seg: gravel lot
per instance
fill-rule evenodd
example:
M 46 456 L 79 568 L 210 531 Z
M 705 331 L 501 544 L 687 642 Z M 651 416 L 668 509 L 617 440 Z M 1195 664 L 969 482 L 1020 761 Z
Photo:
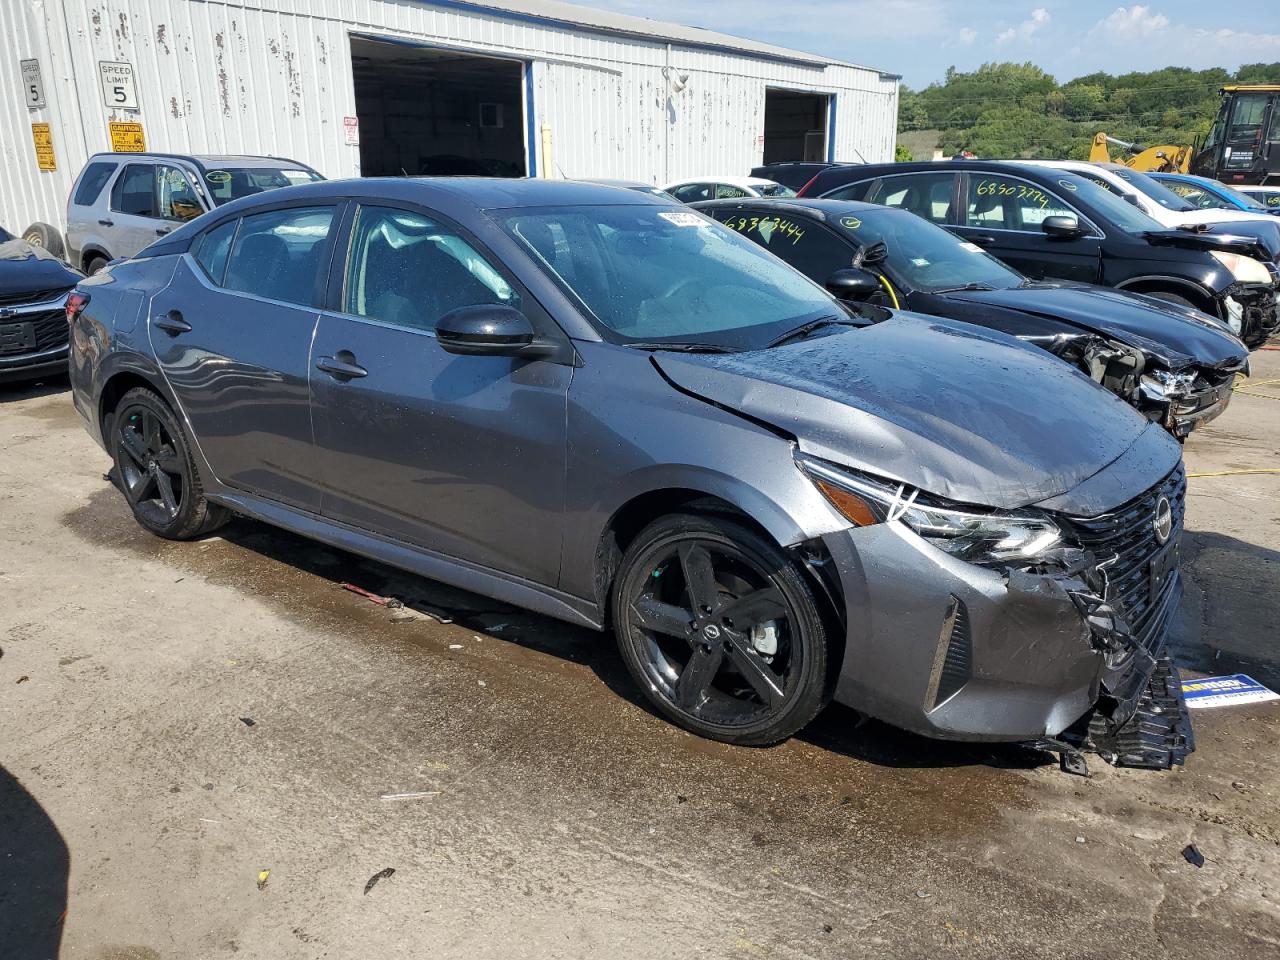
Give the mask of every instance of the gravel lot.
M 0 388 L 0 955 L 7 960 L 209 958 L 894 957 L 1260 957 L 1280 954 L 1280 704 L 1199 712 L 1197 753 L 1171 774 L 1109 769 L 1095 758 L 1093 779 L 1070 778 L 1032 752 L 928 743 L 833 707 L 804 736 L 774 749 L 739 749 L 697 740 L 660 720 L 639 703 L 609 640 L 321 547 L 246 520 L 201 543 L 171 544 L 143 534 L 103 475 L 110 463 L 81 429 L 63 382 L 29 389 Z M 1262 352 L 1227 414 L 1189 442 L 1188 586 L 1176 638 L 1187 671 L 1248 673 L 1280 690 L 1280 473 L 1200 475 L 1280 466 L 1280 352 Z M 344 582 L 409 600 L 409 610 L 387 610 L 339 587 Z M 1197 870 L 1179 852 L 1194 841 L 1208 861 Z M 457 622 L 442 625 L 413 609 L 451 610 Z

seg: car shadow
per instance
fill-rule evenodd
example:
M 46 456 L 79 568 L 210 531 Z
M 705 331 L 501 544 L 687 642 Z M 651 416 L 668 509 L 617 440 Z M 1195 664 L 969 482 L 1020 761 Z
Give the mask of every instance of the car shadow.
M 331 583 L 335 588 L 346 582 L 384 598 L 393 598 L 406 609 L 535 651 L 586 666 L 615 695 L 657 717 L 661 717 L 639 691 L 622 660 L 611 637 L 433 581 L 310 540 L 253 520 L 238 517 L 218 532 L 229 543 Z M 1044 752 L 1014 744 L 941 741 L 919 736 L 865 717 L 834 702 L 796 738 L 832 753 L 886 767 L 925 768 L 983 765 L 1005 769 L 1029 769 L 1057 761 Z
M 34 381 L 20 381 L 9 383 L 0 383 L 0 404 L 40 398 L 66 393 L 70 388 L 69 376 L 64 373 Z
M 0 765 L 0 952 L 4 957 L 52 960 L 59 954 L 66 911 L 70 859 L 67 845 L 50 817 L 13 774 Z

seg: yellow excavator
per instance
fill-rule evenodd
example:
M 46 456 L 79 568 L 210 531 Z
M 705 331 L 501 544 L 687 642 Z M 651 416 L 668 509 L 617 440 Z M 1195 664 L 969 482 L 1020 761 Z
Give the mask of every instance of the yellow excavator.
M 1100 132 L 1093 137 L 1090 160 L 1096 162 L 1118 162 L 1140 171 L 1190 173 L 1219 180 L 1225 183 L 1257 185 L 1280 182 L 1280 84 L 1227 85 L 1221 89 L 1222 105 L 1204 143 L 1144 147 L 1117 139 Z M 1112 159 L 1108 145 L 1120 147 L 1131 156 Z

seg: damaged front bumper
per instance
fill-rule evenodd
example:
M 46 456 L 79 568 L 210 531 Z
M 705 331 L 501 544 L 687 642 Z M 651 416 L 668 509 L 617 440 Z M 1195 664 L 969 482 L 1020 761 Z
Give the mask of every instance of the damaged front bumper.
M 1185 438 L 1196 428 L 1211 421 L 1221 415 L 1229 405 L 1233 392 L 1237 370 L 1205 370 L 1193 369 L 1176 373 L 1160 369 L 1153 369 L 1142 376 L 1140 386 L 1141 401 L 1137 405 L 1139 409 L 1180 439 Z
M 1280 330 L 1280 283 L 1266 284 L 1235 283 L 1222 294 L 1224 318 L 1232 329 L 1250 350 L 1256 350 Z
M 1135 755 L 1130 724 L 1140 712 L 1154 676 L 1160 675 L 1167 633 L 1181 593 L 1178 554 L 1184 481 L 1181 467 L 1161 484 L 1104 517 L 1078 521 L 1063 518 L 1075 543 L 1057 572 L 1003 571 L 973 565 L 944 553 L 896 523 L 853 528 L 824 538 L 838 578 L 846 616 L 847 642 L 835 699 L 890 723 L 927 736 L 950 739 L 1035 742 L 1076 740 L 1074 749 L 1098 748 L 1120 758 Z M 1191 747 L 1165 750 L 1176 763 Z

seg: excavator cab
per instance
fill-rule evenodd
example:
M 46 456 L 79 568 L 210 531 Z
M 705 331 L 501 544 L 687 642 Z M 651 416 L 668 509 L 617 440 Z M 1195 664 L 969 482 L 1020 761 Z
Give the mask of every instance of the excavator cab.
M 1190 173 L 1216 179 L 1228 184 L 1264 185 L 1270 183 L 1280 184 L 1280 84 L 1227 86 L 1222 88 L 1222 104 L 1205 142 L 1196 149 L 1190 165 Z

